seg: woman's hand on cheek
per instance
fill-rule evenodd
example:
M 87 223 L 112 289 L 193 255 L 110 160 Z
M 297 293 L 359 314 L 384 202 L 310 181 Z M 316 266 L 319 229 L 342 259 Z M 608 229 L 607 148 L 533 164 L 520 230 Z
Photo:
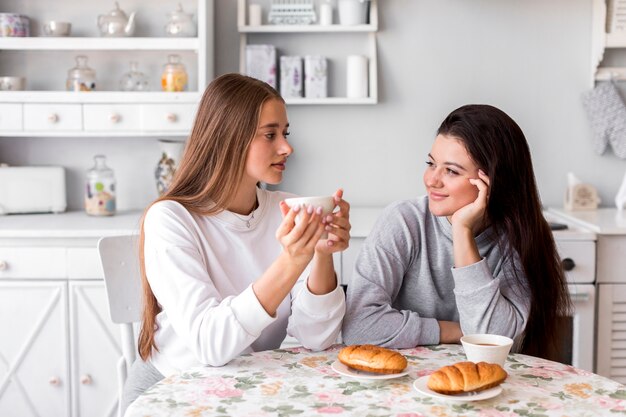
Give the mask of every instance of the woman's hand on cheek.
M 284 216 L 283 220 L 276 233 L 276 237 L 283 247 L 284 252 L 295 262 L 307 264 L 313 257 L 316 245 L 320 238 L 324 230 L 324 225 L 321 220 L 321 210 L 315 210 L 311 207 L 304 207 L 296 206 L 290 209 L 284 202 L 280 202 L 280 209 Z M 300 218 L 296 219 L 299 214 Z
M 483 224 L 484 216 L 488 201 L 490 186 L 490 178 L 480 169 L 478 173 L 479 178 L 467 180 L 472 184 L 478 188 L 478 194 L 476 199 L 471 203 L 461 208 L 454 213 L 451 218 L 451 223 L 453 227 L 461 227 L 469 229 L 476 233 Z
M 340 189 L 334 194 L 336 207 L 338 206 L 339 210 L 331 214 L 326 215 L 323 221 L 328 237 L 320 240 L 317 244 L 315 249 L 317 253 L 324 254 L 330 254 L 342 251 L 348 248 L 349 244 L 351 225 L 349 220 L 350 212 L 350 205 L 347 201 L 343 200 L 343 190 Z

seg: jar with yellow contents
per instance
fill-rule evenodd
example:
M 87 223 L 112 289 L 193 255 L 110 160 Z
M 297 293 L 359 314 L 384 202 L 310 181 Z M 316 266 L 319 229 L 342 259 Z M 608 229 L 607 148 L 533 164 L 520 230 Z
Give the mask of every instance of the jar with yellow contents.
M 180 56 L 174 54 L 168 56 L 168 63 L 164 65 L 164 67 L 161 79 L 162 90 L 169 92 L 178 92 L 185 91 L 187 87 L 188 76 L 184 65 L 180 61 Z

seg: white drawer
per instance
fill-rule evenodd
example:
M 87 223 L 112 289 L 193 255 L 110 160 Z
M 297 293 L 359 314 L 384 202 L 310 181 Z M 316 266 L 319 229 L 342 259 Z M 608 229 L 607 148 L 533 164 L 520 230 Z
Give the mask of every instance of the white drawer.
M 65 248 L 53 248 L 49 247 L 33 248 L 12 248 L 2 247 L 0 250 L 0 279 L 5 278 L 32 278 L 36 279 L 59 278 L 66 278 L 67 274 L 66 265 Z
M 197 105 L 193 104 L 148 104 L 141 106 L 141 129 L 147 131 L 181 131 L 186 133 L 190 132 L 194 121 Z
M 56 131 L 77 131 L 82 130 L 82 108 L 80 104 L 24 104 L 24 131 L 36 131 L 49 130 Z
M 0 106 L 0 130 L 5 131 L 18 131 L 22 130 L 23 112 L 22 108 L 22 104 L 8 104 L 2 103 Z
M 595 279 L 596 265 L 596 246 L 594 241 L 572 241 L 556 240 L 558 251 L 566 271 L 567 279 L 569 283 L 593 283 Z
M 134 105 L 122 105 L 114 104 L 110 105 L 90 104 L 84 104 L 83 109 L 84 129 L 87 131 L 136 131 L 140 129 L 140 112 L 138 106 Z
M 67 257 L 68 279 L 102 279 L 104 277 L 98 252 L 96 248 L 67 248 Z

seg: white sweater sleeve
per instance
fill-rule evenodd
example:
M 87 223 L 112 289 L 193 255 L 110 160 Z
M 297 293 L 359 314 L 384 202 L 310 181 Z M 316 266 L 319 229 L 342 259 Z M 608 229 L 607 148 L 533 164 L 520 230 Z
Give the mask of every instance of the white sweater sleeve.
M 263 309 L 250 286 L 239 295 L 222 298 L 210 277 L 190 226 L 166 206 L 153 206 L 148 212 L 144 223 L 145 241 L 144 254 L 148 281 L 155 296 L 177 335 L 185 341 L 188 348 L 195 356 L 200 363 L 216 366 L 222 366 L 238 355 L 252 344 L 266 327 L 275 320 Z
M 288 334 L 294 337 L 306 348 L 314 350 L 323 350 L 335 343 L 342 326 L 342 323 L 346 308 L 344 291 L 339 285 L 330 293 L 322 295 L 316 295 L 310 292 L 307 286 L 307 278 L 301 277 L 292 290 L 292 310 L 287 330 Z M 308 267 L 302 277 L 308 277 Z

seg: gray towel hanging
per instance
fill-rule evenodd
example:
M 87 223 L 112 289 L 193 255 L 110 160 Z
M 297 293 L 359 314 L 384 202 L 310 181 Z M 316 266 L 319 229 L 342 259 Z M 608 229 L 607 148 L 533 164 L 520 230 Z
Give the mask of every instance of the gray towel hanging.
M 594 151 L 599 154 L 603 154 L 609 142 L 613 150 L 616 155 L 621 158 L 626 158 L 626 107 L 622 99 L 616 86 L 612 80 L 608 82 L 598 82 L 594 89 L 583 94 L 582 100 L 584 108 L 590 121 L 593 135 L 594 147 Z

